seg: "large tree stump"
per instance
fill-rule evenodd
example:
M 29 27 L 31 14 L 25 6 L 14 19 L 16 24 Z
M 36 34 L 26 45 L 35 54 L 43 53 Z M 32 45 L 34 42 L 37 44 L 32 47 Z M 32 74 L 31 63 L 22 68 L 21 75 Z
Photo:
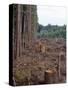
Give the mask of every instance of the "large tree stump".
M 53 70 L 46 70 L 44 75 L 45 83 L 48 84 L 57 83 L 57 72 Z

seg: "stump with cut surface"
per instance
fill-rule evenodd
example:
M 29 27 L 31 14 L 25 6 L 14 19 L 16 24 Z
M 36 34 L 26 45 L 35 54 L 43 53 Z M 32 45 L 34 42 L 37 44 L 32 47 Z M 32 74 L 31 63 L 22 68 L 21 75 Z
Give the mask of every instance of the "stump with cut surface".
M 46 84 L 50 84 L 57 83 L 57 72 L 53 70 L 46 70 L 44 76 L 45 82 Z

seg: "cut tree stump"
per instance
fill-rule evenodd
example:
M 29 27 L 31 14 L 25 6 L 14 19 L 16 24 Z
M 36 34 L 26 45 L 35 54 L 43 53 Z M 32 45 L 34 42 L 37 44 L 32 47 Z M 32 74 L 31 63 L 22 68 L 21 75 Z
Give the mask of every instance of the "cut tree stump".
M 57 76 L 57 72 L 53 70 L 46 70 L 44 74 L 45 83 L 48 84 L 50 84 L 57 83 L 57 79 L 58 81 Z

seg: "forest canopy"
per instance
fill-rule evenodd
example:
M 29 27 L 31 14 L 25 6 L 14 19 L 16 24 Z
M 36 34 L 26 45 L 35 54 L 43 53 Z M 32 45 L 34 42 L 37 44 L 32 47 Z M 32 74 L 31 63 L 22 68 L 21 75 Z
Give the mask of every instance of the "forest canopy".
M 40 24 L 38 24 L 38 27 L 36 35 L 38 38 L 62 38 L 66 39 L 66 25 L 61 26 L 57 25 L 53 25 L 49 24 L 45 26 L 44 26 Z

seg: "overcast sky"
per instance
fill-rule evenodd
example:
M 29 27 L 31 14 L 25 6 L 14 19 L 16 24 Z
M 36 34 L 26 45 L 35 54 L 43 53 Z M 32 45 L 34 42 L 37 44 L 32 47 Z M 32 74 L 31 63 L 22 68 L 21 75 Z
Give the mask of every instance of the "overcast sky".
M 49 6 L 37 6 L 38 22 L 43 25 L 51 24 L 54 25 L 61 25 L 66 24 L 66 8 L 65 7 L 61 7 Z

